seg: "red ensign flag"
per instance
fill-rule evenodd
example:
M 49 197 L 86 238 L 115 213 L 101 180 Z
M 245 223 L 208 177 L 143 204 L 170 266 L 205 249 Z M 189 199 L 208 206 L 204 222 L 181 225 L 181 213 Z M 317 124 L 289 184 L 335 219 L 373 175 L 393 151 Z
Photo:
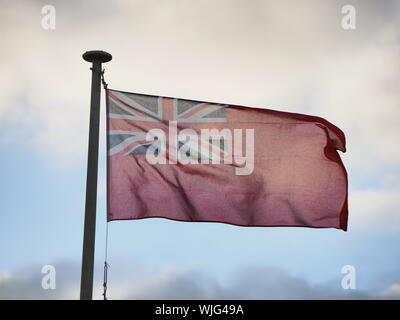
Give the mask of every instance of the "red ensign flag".
M 130 93 L 107 89 L 107 144 L 108 152 L 107 179 L 108 221 L 157 217 L 183 221 L 220 222 L 243 226 L 293 226 L 347 229 L 347 174 L 337 150 L 345 152 L 345 137 L 341 130 L 322 118 L 271 110 Z

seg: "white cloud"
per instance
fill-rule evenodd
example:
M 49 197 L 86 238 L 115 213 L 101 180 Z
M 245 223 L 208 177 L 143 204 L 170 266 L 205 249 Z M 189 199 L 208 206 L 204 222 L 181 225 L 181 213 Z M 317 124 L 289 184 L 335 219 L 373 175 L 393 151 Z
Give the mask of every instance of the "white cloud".
M 80 58 L 85 49 L 99 48 L 109 50 L 114 56 L 114 61 L 106 65 L 108 81 L 112 87 L 135 91 L 258 106 L 269 106 L 290 111 L 309 112 L 324 116 L 344 129 L 349 141 L 349 153 L 345 160 L 353 170 L 377 168 L 381 165 L 396 164 L 400 159 L 400 150 L 397 145 L 400 91 L 398 20 L 389 18 L 400 6 L 392 1 L 383 8 L 371 2 L 355 2 L 359 21 L 357 30 L 348 33 L 340 28 L 340 3 L 325 3 L 318 1 L 294 2 L 253 1 L 250 6 L 247 2 L 211 1 L 191 3 L 180 1 L 119 1 L 113 3 L 98 0 L 93 7 L 88 1 L 83 4 L 54 1 L 57 12 L 57 28 L 53 31 L 46 31 L 40 28 L 42 2 L 33 1 L 23 3 L 7 2 L 7 10 L 2 11 L 0 23 L 7 48 L 0 53 L 0 68 L 2 75 L 0 90 L 0 122 L 32 130 L 23 139 L 45 156 L 66 161 L 79 158 L 86 153 L 90 80 L 89 65 Z M 12 143 L 12 137 L 0 139 L 4 143 Z M 88 11 L 93 12 L 88 20 Z
M 350 194 L 349 201 L 350 212 L 349 215 L 349 222 L 350 230 L 367 230 L 370 232 L 385 232 L 386 234 L 391 233 L 400 232 L 400 217 L 399 200 L 400 188 L 385 188 L 381 189 L 371 189 L 354 191 Z
M 385 289 L 381 291 L 378 295 L 380 297 L 384 299 L 400 299 L 400 283 L 394 283 Z
M 348 151 L 343 157 L 350 173 L 350 185 L 354 174 L 377 176 L 382 180 L 387 180 L 400 162 L 400 150 L 398 146 L 400 111 L 400 52 L 398 20 L 389 18 L 400 8 L 399 3 L 393 2 L 382 8 L 371 2 L 355 2 L 358 15 L 358 29 L 349 33 L 340 28 L 340 5 L 309 0 L 300 6 L 295 2 L 253 1 L 252 5 L 239 1 L 233 6 L 229 1 L 185 3 L 181 2 L 121 1 L 111 6 L 108 1 L 96 2 L 95 13 L 87 20 L 88 4 L 71 5 L 61 1 L 54 3 L 57 11 L 57 27 L 55 31 L 46 31 L 41 28 L 41 3 L 32 1 L 24 4 L 8 1 L 7 10 L 1 11 L 0 23 L 7 49 L 0 52 L 0 121 L 6 130 L 0 138 L 1 144 L 14 144 L 21 141 L 33 147 L 42 157 L 68 163 L 75 160 L 85 161 L 89 110 L 90 66 L 80 58 L 85 49 L 100 48 L 111 51 L 115 59 L 106 65 L 107 77 L 111 87 L 142 92 L 259 106 L 271 106 L 278 109 L 321 115 L 341 127 L 347 135 Z M 350 196 L 350 226 L 381 226 L 387 230 L 398 231 L 400 226 L 396 197 L 399 188 L 353 191 Z M 104 179 L 102 175 L 99 186 L 100 195 L 104 195 Z M 104 134 L 100 140 L 104 147 Z

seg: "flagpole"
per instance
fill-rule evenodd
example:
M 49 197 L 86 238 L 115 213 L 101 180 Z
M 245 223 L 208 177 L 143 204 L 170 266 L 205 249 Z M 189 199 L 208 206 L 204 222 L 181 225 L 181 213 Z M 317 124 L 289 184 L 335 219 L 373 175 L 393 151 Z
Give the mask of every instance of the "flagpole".
M 111 60 L 112 58 L 111 54 L 103 51 L 87 51 L 82 56 L 85 61 L 92 62 L 91 99 L 89 133 L 88 158 L 87 167 L 86 196 L 84 231 L 82 257 L 81 282 L 80 295 L 80 300 L 92 300 L 95 241 L 97 186 L 98 162 L 99 129 L 100 115 L 100 103 L 102 64 Z

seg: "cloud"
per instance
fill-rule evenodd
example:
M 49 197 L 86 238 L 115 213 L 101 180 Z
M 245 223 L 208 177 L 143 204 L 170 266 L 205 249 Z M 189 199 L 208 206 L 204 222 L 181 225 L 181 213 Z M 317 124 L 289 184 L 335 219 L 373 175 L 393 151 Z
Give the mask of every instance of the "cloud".
M 78 264 L 68 261 L 60 261 L 54 264 L 56 271 L 56 290 L 44 290 L 41 285 L 44 274 L 41 274 L 42 266 L 36 265 L 32 267 L 24 267 L 16 269 L 11 272 L 6 272 L 0 273 L 0 300 L 12 300 L 16 299 L 20 300 L 41 299 L 77 299 L 77 281 L 79 274 L 79 268 Z
M 384 299 L 400 299 L 400 283 L 395 283 L 383 290 L 378 294 L 378 296 Z
M 112 88 L 147 93 L 223 102 L 309 113 L 325 117 L 343 129 L 347 135 L 348 151 L 343 157 L 349 170 L 351 184 L 362 176 L 376 178 L 380 181 L 390 180 L 399 169 L 400 153 L 398 146 L 400 108 L 400 64 L 399 27 L 400 3 L 396 1 L 351 1 L 357 10 L 357 30 L 345 31 L 340 28 L 341 6 L 348 2 L 296 1 L 235 1 L 234 5 L 231 0 L 190 2 L 184 1 L 106 1 L 90 0 L 83 2 L 51 1 L 57 11 L 57 28 L 53 32 L 41 29 L 41 7 L 50 1 L 1 1 L 0 24 L 5 50 L 0 51 L 0 144 L 3 148 L 20 143 L 30 146 L 41 158 L 65 163 L 85 162 L 89 114 L 90 66 L 80 58 L 83 52 L 92 49 L 103 49 L 111 52 L 115 58 L 106 66 L 106 78 Z M 110 298 L 212 298 L 279 298 L 398 297 L 399 279 L 377 293 L 369 292 L 344 293 L 326 285 L 316 286 L 279 268 L 251 268 L 239 270 L 227 285 L 197 269 L 173 266 L 152 272 L 138 269 L 126 275 L 128 280 L 116 278 L 110 285 Z M 350 191 L 350 230 L 370 230 L 398 232 L 400 227 L 397 196 L 400 190 L 399 185 L 379 186 Z M 40 268 L 24 268 L 0 275 L 0 298 L 76 299 L 79 291 L 79 265 L 59 262 L 57 290 L 42 290 Z M 104 177 L 98 189 L 104 194 Z M 101 292 L 101 281 L 97 281 L 97 292 Z
M 395 13 L 400 11 L 398 1 L 386 1 L 384 7 L 373 1 L 352 1 L 357 10 L 358 23 L 356 31 L 341 30 L 341 2 L 304 1 L 300 6 L 296 1 L 275 2 L 271 1 L 237 1 L 234 5 L 229 1 L 202 1 L 188 4 L 184 1 L 122 1 L 110 2 L 93 0 L 84 3 L 53 1 L 57 14 L 57 30 L 47 31 L 41 28 L 41 8 L 47 1 L 7 2 L 7 10 L 2 10 L 0 22 L 7 50 L 0 52 L 0 68 L 2 72 L 2 83 L 0 87 L 0 121 L 10 129 L 0 143 L 15 143 L 12 136 L 32 146 L 41 156 L 68 162 L 83 158 L 86 151 L 88 122 L 90 79 L 89 65 L 80 58 L 86 49 L 100 48 L 111 51 L 115 59 L 106 66 L 108 79 L 112 87 L 140 92 L 274 108 L 283 110 L 312 113 L 324 116 L 344 129 L 349 141 L 349 151 L 345 158 L 352 170 L 375 170 L 383 165 L 397 164 L 400 159 L 396 138 L 400 133 L 398 125 L 400 93 L 399 42 L 398 20 Z
M 357 290 L 344 290 L 340 288 L 340 280 L 336 280 L 338 286 L 330 284 L 313 285 L 300 277 L 291 275 L 282 269 L 274 267 L 249 267 L 240 269 L 234 274 L 224 284 L 216 278 L 207 274 L 198 267 L 186 267 L 169 265 L 157 271 L 145 270 L 138 268 L 125 275 L 114 273 L 109 280 L 108 299 L 165 299 L 170 300 L 181 299 L 300 299 L 400 299 L 399 283 L 396 283 L 376 293 Z M 7 274 L 0 274 L 0 299 L 77 299 L 79 295 L 79 266 L 75 263 L 63 261 L 55 264 L 57 275 L 57 290 L 42 290 L 41 285 L 41 267 L 19 269 Z M 95 299 L 102 299 L 101 280 L 95 282 Z
M 400 232 L 400 221 L 399 200 L 400 188 L 396 187 L 392 188 L 370 189 L 352 191 L 349 197 L 351 212 L 349 216 L 349 224 L 352 230 L 358 230 L 378 233 L 384 231 L 386 234 Z

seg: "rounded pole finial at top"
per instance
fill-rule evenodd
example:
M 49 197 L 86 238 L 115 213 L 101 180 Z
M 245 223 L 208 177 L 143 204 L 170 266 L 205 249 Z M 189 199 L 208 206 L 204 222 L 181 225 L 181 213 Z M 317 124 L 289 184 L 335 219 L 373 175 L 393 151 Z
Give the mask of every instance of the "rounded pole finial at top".
M 86 51 L 82 56 L 84 60 L 90 62 L 94 62 L 98 61 L 102 63 L 108 62 L 108 61 L 112 60 L 112 55 L 107 52 L 99 50 L 94 50 L 90 51 Z

